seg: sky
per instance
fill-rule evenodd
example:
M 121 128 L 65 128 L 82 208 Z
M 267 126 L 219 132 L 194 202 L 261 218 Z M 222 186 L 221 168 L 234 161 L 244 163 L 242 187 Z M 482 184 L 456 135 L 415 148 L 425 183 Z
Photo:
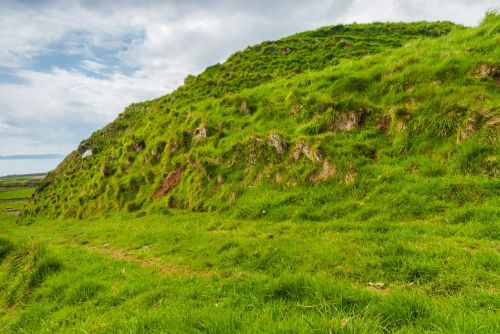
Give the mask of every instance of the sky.
M 321 1 L 269 0 L 240 1 L 202 0 L 126 1 L 76 0 L 0 0 L 0 155 L 57 153 L 66 155 L 94 131 L 110 122 L 131 103 L 155 98 L 173 91 L 188 74 L 198 74 L 206 67 L 224 60 L 234 52 L 261 41 L 277 39 L 297 32 L 340 23 L 386 21 L 448 20 L 470 26 L 478 24 L 486 11 L 499 6 L 498 0 L 328 0 Z

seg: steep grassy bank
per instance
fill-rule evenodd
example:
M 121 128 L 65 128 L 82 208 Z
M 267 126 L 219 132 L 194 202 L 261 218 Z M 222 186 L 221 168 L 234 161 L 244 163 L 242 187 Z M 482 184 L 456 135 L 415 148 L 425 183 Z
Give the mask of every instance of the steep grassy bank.
M 228 333 L 337 332 L 354 333 L 497 333 L 500 329 L 498 287 L 500 264 L 498 253 L 498 223 L 463 222 L 454 224 L 424 221 L 334 220 L 327 222 L 284 221 L 276 222 L 266 220 L 250 221 L 230 219 L 212 214 L 179 212 L 168 216 L 162 215 L 134 218 L 128 215 L 82 221 L 78 220 L 54 221 L 40 219 L 19 226 L 11 216 L 0 219 L 0 332 L 56 333 L 61 332 L 116 333 L 175 333 L 179 332 Z
M 500 123 L 498 78 L 499 16 L 491 12 L 478 28 L 451 28 L 450 24 L 367 25 L 344 28 L 335 27 L 293 36 L 273 44 L 265 43 L 234 55 L 225 64 L 210 68 L 197 78 L 190 78 L 175 92 L 155 100 L 130 106 L 118 119 L 83 142 L 38 188 L 31 214 L 84 218 L 105 212 L 134 211 L 141 213 L 158 212 L 170 207 L 200 211 L 224 211 L 240 218 L 251 218 L 323 220 L 335 217 L 358 219 L 375 215 L 382 219 L 396 218 L 421 219 L 441 212 L 443 219 L 482 219 L 498 213 L 500 162 L 498 136 Z M 455 215 L 463 206 L 471 209 L 464 218 Z M 451 29 L 451 33 L 439 38 L 418 37 L 445 33 Z M 82 154 L 90 148 L 94 154 L 83 161 Z M 252 76 L 273 73 L 261 82 Z M 419 36 L 400 48 L 391 48 Z M 332 51 L 333 67 L 328 60 Z M 340 41 L 350 39 L 348 45 Z

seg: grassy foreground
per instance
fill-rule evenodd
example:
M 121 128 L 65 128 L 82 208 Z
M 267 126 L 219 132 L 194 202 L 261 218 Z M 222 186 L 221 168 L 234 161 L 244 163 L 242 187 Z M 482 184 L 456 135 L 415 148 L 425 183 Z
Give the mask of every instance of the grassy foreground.
M 500 302 L 498 287 L 500 258 L 498 254 L 498 219 L 487 223 L 473 222 L 450 224 L 437 221 L 380 221 L 376 219 L 356 222 L 339 220 L 325 222 L 240 220 L 214 215 L 184 212 L 141 217 L 119 216 L 82 221 L 74 220 L 55 221 L 39 220 L 16 224 L 14 216 L 0 217 L 0 332 L 45 333 L 63 332 L 80 333 L 134 333 L 199 332 L 207 333 L 272 332 L 419 333 L 423 332 L 468 333 L 499 333 L 498 310 Z

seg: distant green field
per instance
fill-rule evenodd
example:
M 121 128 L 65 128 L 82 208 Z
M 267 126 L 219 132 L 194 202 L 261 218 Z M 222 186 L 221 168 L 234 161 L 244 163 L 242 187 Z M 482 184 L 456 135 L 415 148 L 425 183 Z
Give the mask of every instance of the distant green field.
M 2 190 L 0 187 L 0 200 L 22 199 L 30 198 L 31 196 L 34 192 L 34 188 L 29 188 L 9 189 L 3 188 Z
M 10 176 L 0 177 L 0 187 L 23 187 L 32 186 L 36 185 L 39 181 L 46 174 L 31 174 L 33 175 L 28 175 Z
M 0 213 L 6 210 L 18 210 L 24 208 L 24 207 L 27 203 L 27 201 L 23 200 L 15 200 L 11 201 L 0 201 Z
M 5 177 L 0 177 L 0 216 L 3 214 L 19 214 L 21 210 L 25 207 L 35 190 L 35 186 L 39 181 L 42 175 L 33 175 Z

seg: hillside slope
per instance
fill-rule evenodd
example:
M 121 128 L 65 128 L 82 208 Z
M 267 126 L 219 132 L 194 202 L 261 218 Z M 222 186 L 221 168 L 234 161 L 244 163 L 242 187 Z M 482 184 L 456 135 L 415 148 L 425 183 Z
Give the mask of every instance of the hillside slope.
M 83 218 L 110 211 L 164 212 L 166 207 L 201 211 L 227 211 L 241 218 L 294 219 L 321 220 L 333 217 L 349 217 L 356 220 L 376 216 L 382 218 L 418 218 L 433 217 L 453 221 L 498 219 L 500 203 L 500 147 L 498 138 L 500 126 L 500 16 L 491 12 L 477 28 L 454 28 L 450 23 L 382 24 L 332 27 L 292 36 L 277 42 L 267 42 L 231 56 L 226 63 L 209 68 L 198 77 L 188 77 L 184 85 L 173 93 L 152 101 L 132 105 L 112 123 L 92 135 L 41 183 L 34 197 L 34 206 L 24 214 Z M 82 154 L 90 148 L 94 154 L 82 160 Z

